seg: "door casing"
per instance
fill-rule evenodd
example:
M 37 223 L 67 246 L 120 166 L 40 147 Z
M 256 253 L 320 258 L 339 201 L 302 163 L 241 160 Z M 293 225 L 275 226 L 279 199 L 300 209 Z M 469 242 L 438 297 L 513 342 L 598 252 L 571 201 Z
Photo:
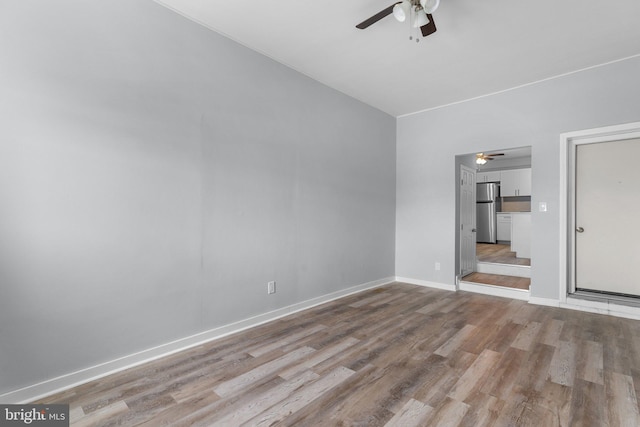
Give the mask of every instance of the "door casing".
M 575 230 L 577 225 L 575 221 L 575 181 L 576 159 L 576 145 L 615 141 L 625 139 L 640 138 L 640 122 L 604 127 L 565 133 L 560 135 L 560 234 L 560 256 L 559 299 L 561 303 L 566 303 L 568 296 L 576 292 L 575 285 L 575 273 L 576 269 L 575 258 L 576 249 L 575 244 Z

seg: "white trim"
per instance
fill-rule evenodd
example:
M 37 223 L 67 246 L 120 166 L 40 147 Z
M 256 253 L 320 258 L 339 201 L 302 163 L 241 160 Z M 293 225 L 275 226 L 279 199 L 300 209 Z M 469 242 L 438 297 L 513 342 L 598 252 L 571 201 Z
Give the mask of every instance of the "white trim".
M 640 307 L 617 304 L 611 301 L 596 301 L 572 296 L 568 296 L 565 302 L 553 299 L 536 297 L 530 297 L 529 303 L 539 305 L 557 307 L 579 311 L 601 314 L 631 319 L 640 320 Z
M 526 290 L 484 284 L 475 283 L 464 281 L 460 281 L 459 286 L 459 290 L 495 296 L 528 301 L 530 296 L 530 292 Z
M 559 232 L 560 267 L 559 278 L 559 300 L 561 305 L 567 303 L 568 293 L 573 292 L 574 256 L 574 239 L 570 237 L 570 230 L 575 227 L 573 211 L 574 189 L 573 175 L 575 168 L 575 146 L 577 145 L 636 138 L 640 137 L 640 122 L 629 123 L 563 133 L 560 136 L 560 157 Z
M 545 306 L 556 307 L 560 307 L 560 301 L 555 299 L 536 297 L 530 296 L 529 299 L 529 303 L 532 304 Z
M 395 276 L 395 282 L 401 282 L 420 286 L 433 288 L 446 290 L 451 291 L 456 291 L 456 286 L 454 285 L 447 284 L 416 279 L 407 278 Z
M 579 311 L 608 315 L 618 317 L 640 320 L 640 307 L 617 304 L 611 301 L 596 301 L 572 296 L 568 296 L 565 301 L 561 301 L 553 299 L 536 297 L 530 297 L 529 303 L 539 305 L 557 307 Z
M 640 56 L 640 54 L 636 54 L 630 56 L 603 63 L 568 72 L 531 82 L 505 89 L 489 93 L 466 99 L 445 104 L 399 115 L 395 118 L 401 118 L 422 113 L 447 107 L 496 95 L 545 82 L 589 70 L 632 59 Z
M 566 302 L 559 304 L 561 308 L 571 309 L 581 311 L 607 315 L 637 320 L 640 320 L 640 310 L 638 307 L 616 304 L 609 301 L 595 301 L 577 298 L 575 297 L 568 297 Z
M 568 197 L 568 175 L 569 171 L 568 156 L 569 136 L 566 134 L 560 134 L 560 151 L 559 200 L 559 282 L 559 303 L 566 302 L 569 281 L 568 276 L 569 269 L 568 262 L 568 206 L 569 202 Z
M 0 402 L 9 404 L 14 403 L 25 403 L 37 400 L 42 398 L 111 374 L 155 360 L 262 324 L 263 324 L 294 313 L 303 310 L 353 294 L 395 282 L 395 277 L 388 277 L 348 288 L 304 301 L 285 307 L 183 338 L 103 363 L 73 372 L 0 395 Z

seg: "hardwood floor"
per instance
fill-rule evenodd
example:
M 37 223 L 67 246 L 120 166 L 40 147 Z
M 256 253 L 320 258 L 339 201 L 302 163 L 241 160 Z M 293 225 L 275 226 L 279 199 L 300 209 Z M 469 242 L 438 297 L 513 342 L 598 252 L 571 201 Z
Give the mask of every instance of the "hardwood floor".
M 463 281 L 485 284 L 518 289 L 529 290 L 530 284 L 530 278 L 502 275 L 474 272 L 463 277 Z
M 515 253 L 510 250 L 510 245 L 502 244 L 478 243 L 476 245 L 476 252 L 477 260 L 483 262 L 484 262 L 530 266 L 531 262 L 530 258 L 516 258 Z
M 272 426 L 559 426 L 639 426 L 638 396 L 640 391 L 640 321 L 529 304 L 525 302 L 465 292 L 451 292 L 398 283 L 349 296 L 153 362 L 88 383 L 45 399 L 42 403 L 70 403 L 73 426 L 193 426 Z
M 504 264 L 523 266 L 530 266 L 531 262 L 530 258 L 516 258 L 515 253 L 510 250 L 510 245 L 502 244 L 496 244 L 476 243 L 476 257 L 478 262 Z M 519 289 L 529 290 L 530 284 L 530 278 L 519 277 L 509 275 L 474 272 L 463 277 L 463 281 Z

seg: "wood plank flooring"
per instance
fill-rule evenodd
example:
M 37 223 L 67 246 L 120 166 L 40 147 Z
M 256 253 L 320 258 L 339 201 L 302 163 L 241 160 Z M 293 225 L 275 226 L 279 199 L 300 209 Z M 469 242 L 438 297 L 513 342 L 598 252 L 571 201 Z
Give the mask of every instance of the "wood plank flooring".
M 524 266 L 530 266 L 532 261 L 528 258 L 516 258 L 515 253 L 511 251 L 509 245 L 501 244 L 494 244 L 476 243 L 476 257 L 478 262 L 505 264 Z M 530 284 L 530 278 L 525 278 L 507 275 L 501 275 L 475 272 L 463 277 L 464 281 L 510 288 L 529 290 Z
M 476 257 L 478 261 L 485 262 L 517 265 L 530 266 L 531 262 L 530 258 L 518 258 L 515 256 L 515 252 L 511 252 L 510 245 L 500 244 L 476 243 Z
M 71 389 L 41 401 L 45 403 L 70 403 L 73 426 L 240 426 L 558 426 L 640 426 L 638 403 L 640 392 L 640 322 L 631 320 L 555 308 L 531 305 L 525 302 L 465 292 L 451 292 L 397 283 L 346 297 Z
M 474 272 L 463 277 L 464 281 L 491 285 L 525 290 L 529 290 L 530 284 L 530 278 L 483 273 Z

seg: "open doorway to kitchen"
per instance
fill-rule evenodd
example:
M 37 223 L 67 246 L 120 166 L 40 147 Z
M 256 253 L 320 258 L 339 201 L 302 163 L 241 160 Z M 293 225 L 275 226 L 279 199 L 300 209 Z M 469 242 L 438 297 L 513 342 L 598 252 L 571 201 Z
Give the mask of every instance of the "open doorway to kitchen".
M 457 186 L 458 199 L 457 208 L 457 239 L 458 258 L 457 281 L 459 289 L 523 299 L 528 299 L 531 273 L 531 199 L 532 195 L 531 180 L 531 146 L 512 149 L 496 150 L 465 154 L 456 156 Z M 471 269 L 464 256 L 469 253 L 462 244 L 462 235 L 463 220 L 472 214 L 474 218 L 473 230 L 475 257 Z M 463 203 L 463 173 L 470 168 L 475 172 L 475 201 L 470 208 L 468 203 Z M 472 208 L 475 212 L 467 212 Z

